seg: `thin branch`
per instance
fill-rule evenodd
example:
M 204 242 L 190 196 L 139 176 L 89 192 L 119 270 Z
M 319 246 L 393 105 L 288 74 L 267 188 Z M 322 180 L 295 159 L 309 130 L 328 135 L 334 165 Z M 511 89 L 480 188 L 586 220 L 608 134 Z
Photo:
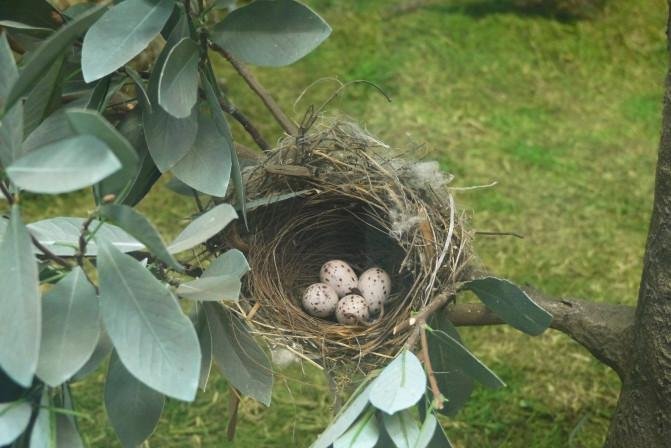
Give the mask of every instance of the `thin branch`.
M 240 401 L 240 395 L 238 391 L 233 387 L 229 387 L 229 398 L 228 409 L 229 419 L 227 427 L 227 437 L 229 441 L 233 441 L 235 436 L 237 425 L 237 419 Z
M 237 60 L 229 53 L 224 49 L 215 43 L 210 42 L 210 47 L 227 59 L 248 85 L 259 97 L 287 134 L 294 136 L 298 136 L 298 128 L 286 115 L 265 88 L 247 68 L 243 63 Z
M 265 152 L 269 151 L 271 148 L 270 146 L 253 123 L 237 108 L 222 97 L 219 97 L 219 102 L 223 110 L 230 115 L 237 121 L 240 123 L 245 130 L 259 147 L 259 148 Z
M 425 326 L 422 324 L 419 330 L 421 345 L 421 350 L 424 364 L 434 399 L 434 407 L 437 409 L 443 409 L 444 405 L 444 398 L 441 392 L 430 360 L 429 351 L 429 347 L 427 339 Z
M 525 288 L 526 293 L 538 304 L 553 315 L 550 327 L 566 334 L 589 350 L 597 359 L 614 369 L 622 379 L 627 373 L 633 345 L 634 307 L 571 299 L 558 299 L 550 298 L 533 289 Z M 479 326 L 504 324 L 503 320 L 481 303 L 461 303 L 448 306 L 445 314 L 455 326 Z

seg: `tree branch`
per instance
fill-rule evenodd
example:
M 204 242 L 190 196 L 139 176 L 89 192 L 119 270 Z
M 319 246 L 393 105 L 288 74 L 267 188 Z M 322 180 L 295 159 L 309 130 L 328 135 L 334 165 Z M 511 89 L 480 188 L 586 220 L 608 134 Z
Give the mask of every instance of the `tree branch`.
M 566 334 L 589 350 L 596 358 L 613 369 L 623 380 L 628 373 L 633 343 L 634 315 L 634 307 L 570 299 L 556 299 L 550 298 L 530 288 L 525 288 L 526 293 L 537 303 L 554 316 L 550 327 Z M 502 320 L 485 306 L 479 303 L 462 303 L 448 305 L 446 315 L 455 326 L 479 326 L 503 324 Z
M 271 150 L 270 146 L 263 137 L 260 132 L 248 118 L 238 109 L 222 97 L 220 97 L 219 100 L 220 105 L 225 112 L 232 116 L 235 120 L 239 122 L 259 147 L 261 149 L 265 152 Z
M 210 41 L 210 47 L 227 59 L 248 85 L 259 97 L 280 125 L 290 136 L 298 136 L 298 128 L 286 115 L 275 101 L 270 94 L 248 69 L 244 64 L 237 60 L 223 48 Z

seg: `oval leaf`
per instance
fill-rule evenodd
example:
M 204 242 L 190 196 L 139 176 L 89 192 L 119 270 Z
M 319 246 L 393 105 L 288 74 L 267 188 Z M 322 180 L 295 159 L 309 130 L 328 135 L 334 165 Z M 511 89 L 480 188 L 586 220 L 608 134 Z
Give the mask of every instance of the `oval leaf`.
M 201 350 L 201 364 L 199 386 L 202 390 L 206 389 L 207 384 L 211 370 L 212 358 L 212 338 L 204 308 L 201 306 L 197 306 L 195 312 L 191 317 L 197 332 Z
M 2 285 L 2 298 L 0 302 L 0 360 L 0 366 L 13 381 L 25 387 L 31 386 L 38 360 L 41 328 L 41 317 L 40 294 L 38 288 L 38 269 L 33 253 L 31 240 L 28 232 L 21 220 L 18 205 L 13 205 L 11 215 L 3 240 L 0 244 L 0 285 Z
M 105 5 L 99 5 L 79 15 L 74 19 L 68 22 L 55 32 L 34 51 L 30 55 L 24 65 L 19 77 L 6 98 L 4 110 L 9 110 L 20 98 L 25 96 L 34 88 L 38 81 L 49 69 L 53 62 L 60 58 L 64 50 L 81 34 L 103 14 Z
M 412 447 L 419 448 L 425 448 L 429 446 L 434 438 L 436 432 L 437 420 L 433 413 L 428 413 L 426 416 L 419 433 L 416 441 Z
M 408 411 L 404 410 L 391 415 L 383 414 L 383 420 L 387 433 L 394 443 L 397 448 L 417 448 L 416 442 L 420 435 L 420 429 L 418 424 L 412 414 Z
M 61 384 L 77 372 L 86 362 L 94 351 L 99 335 L 100 328 L 99 319 L 98 300 L 95 289 L 88 281 L 84 272 L 80 267 L 76 267 L 42 298 L 42 334 L 37 374 L 44 382 L 53 387 Z
M 109 242 L 97 238 L 98 248 L 98 269 L 100 288 L 100 303 L 102 318 L 108 333 L 123 363 L 133 375 L 152 388 L 174 398 L 189 401 L 195 397 L 198 384 L 201 355 L 195 330 L 189 319 L 184 314 L 172 293 L 135 259 L 120 252 Z
M 244 254 L 237 249 L 231 249 L 213 260 L 202 275 L 203 278 L 217 276 L 234 276 L 240 278 L 250 271 L 250 267 Z
M 87 135 L 70 138 L 53 143 L 31 152 L 20 158 L 7 168 L 7 174 L 14 183 L 21 188 L 32 192 L 52 194 L 66 193 L 86 187 L 96 183 L 119 170 L 122 166 L 118 159 L 100 139 Z
M 470 397 L 474 388 L 474 382 L 472 378 L 464 373 L 452 359 L 447 349 L 433 333 L 429 332 L 427 336 L 429 344 L 429 354 L 435 375 L 440 391 L 446 399 L 443 408 L 439 410 L 440 413 L 449 416 L 454 416 L 463 407 Z M 458 342 L 463 344 L 456 329 L 443 313 L 437 313 L 432 316 L 429 324 L 432 329 L 443 331 L 452 337 Z
M 271 363 L 265 353 L 258 345 L 242 321 L 221 305 L 212 303 L 205 303 L 204 307 L 211 333 L 213 346 L 212 348 L 214 360 L 225 378 L 243 394 L 254 398 L 267 406 L 270 406 L 273 380 Z
M 39 410 L 30 435 L 30 448 L 50 448 L 50 442 L 52 437 L 51 424 L 52 413 L 51 409 L 51 405 L 48 392 L 48 388 L 45 387 L 43 392 Z
M 198 67 L 200 54 L 198 45 L 191 38 L 184 38 L 172 47 L 169 52 L 160 73 L 158 91 L 158 102 L 165 111 L 178 118 L 185 118 L 189 116 L 197 100 L 198 92 Z
M 107 75 L 125 64 L 142 51 L 159 33 L 167 21 L 173 9 L 174 0 L 127 0 L 116 5 L 109 10 L 89 29 L 84 38 L 82 50 L 82 72 L 84 80 L 88 83 Z
M 9 166 L 19 156 L 21 149 L 21 143 L 23 139 L 23 108 L 21 104 L 16 104 L 1 117 L 0 126 L 0 163 L 4 166 Z M 18 77 L 18 72 L 12 52 L 4 32 L 0 36 L 0 108 L 1 108 L 12 86 Z
M 214 196 L 225 197 L 229 183 L 232 163 L 230 150 L 227 149 L 228 141 L 220 132 L 215 122 L 205 111 L 201 110 L 198 115 L 198 130 L 196 139 L 191 149 L 172 168 L 172 173 L 183 182 L 200 192 Z
M 180 284 L 176 291 L 177 295 L 189 299 L 201 301 L 218 301 L 222 300 L 229 301 L 238 301 L 241 288 L 241 282 L 238 276 L 221 275 L 223 276 L 214 276 L 204 277 L 185 283 Z
M 105 384 L 104 401 L 108 418 L 118 437 L 124 446 L 131 447 L 139 446 L 151 435 L 159 421 L 164 405 L 165 397 L 136 379 L 124 366 L 115 353 L 110 360 Z
M 29 403 L 25 402 L 13 402 L 11 403 L 0 403 L 0 446 L 8 445 L 16 439 L 26 428 L 30 420 L 31 412 L 31 407 Z
M 543 333 L 549 326 L 552 321 L 552 315 L 534 302 L 526 293 L 517 286 L 507 280 L 493 277 L 488 277 L 470 281 L 464 284 L 461 288 L 474 292 L 483 303 L 507 323 L 517 329 L 531 335 L 537 335 Z
M 135 150 L 121 133 L 114 128 L 101 114 L 96 111 L 79 109 L 67 110 L 66 114 L 72 127 L 77 134 L 84 135 L 90 135 L 95 137 L 104 142 L 117 158 L 121 162 L 122 168 L 119 172 L 102 181 L 99 187 L 100 196 L 111 194 L 119 195 L 128 183 L 134 176 L 138 168 L 138 157 Z
M 252 64 L 264 66 L 282 66 L 291 64 L 308 54 L 329 36 L 331 29 L 326 22 L 307 6 L 292 0 L 258 0 L 228 14 L 223 21 L 214 26 L 213 41 L 241 60 Z
M 461 370 L 466 374 L 486 386 L 494 389 L 504 387 L 505 383 L 459 342 L 451 336 L 444 332 L 439 330 L 432 330 L 430 333 L 442 344 L 447 356 L 453 366 Z
M 56 217 L 29 224 L 27 227 L 40 243 L 59 256 L 74 256 L 78 249 L 78 245 L 84 218 L 68 217 Z M 89 228 L 97 230 L 96 235 L 112 244 L 122 252 L 143 251 L 145 246 L 120 228 L 110 224 L 93 221 Z M 94 256 L 98 253 L 94 239 L 87 244 L 86 256 Z
M 168 251 L 173 254 L 179 253 L 194 247 L 206 241 L 221 231 L 232 221 L 237 218 L 237 214 L 232 206 L 228 204 L 220 204 L 197 218 L 188 225 L 176 238 L 168 247 Z
M 331 423 L 311 446 L 310 448 L 327 448 L 351 426 L 361 414 L 369 403 L 370 388 L 370 383 L 366 381 L 359 386 Z
M 391 362 L 384 368 L 371 386 L 370 401 L 375 407 L 389 414 L 411 407 L 418 401 L 425 392 L 426 384 L 426 377 L 423 369 L 417 357 L 406 349 Z
M 141 214 L 129 206 L 114 204 L 106 204 L 101 207 L 99 212 L 113 224 L 124 230 L 136 238 L 142 243 L 158 258 L 172 268 L 179 271 L 184 269 L 167 250 L 163 241 L 160 235 L 151 223 Z
M 380 435 L 376 417 L 374 412 L 369 412 L 364 415 L 346 432 L 335 441 L 332 448 L 373 448 L 377 443 Z

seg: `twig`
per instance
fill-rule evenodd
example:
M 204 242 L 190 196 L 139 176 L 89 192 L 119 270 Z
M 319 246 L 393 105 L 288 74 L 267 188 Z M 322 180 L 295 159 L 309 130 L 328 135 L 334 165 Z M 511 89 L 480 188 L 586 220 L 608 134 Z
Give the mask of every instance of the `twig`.
M 434 398 L 434 407 L 437 409 L 443 409 L 444 405 L 444 398 L 441 392 L 430 360 L 428 344 L 425 327 L 423 323 L 419 331 L 422 355 L 424 362 L 426 372 Z
M 88 240 L 86 237 L 90 225 L 95 218 L 95 215 L 91 215 L 82 225 L 78 243 L 79 245 L 79 249 L 76 256 L 77 264 L 82 267 L 83 267 L 84 256 L 87 248 Z
M 0 181 L 0 190 L 10 206 L 14 204 L 14 199 L 13 195 L 12 195 L 2 181 L 1 183 Z
M 443 293 L 437 296 L 424 308 L 416 315 L 400 323 L 393 328 L 392 333 L 395 335 L 402 331 L 419 323 L 423 323 L 435 312 L 444 306 L 450 299 L 454 297 L 453 295 Z M 405 343 L 408 346 L 414 345 L 414 341 L 416 341 L 417 336 L 410 335 L 413 339 L 412 344 Z M 409 337 L 408 341 L 412 341 Z
M 248 85 L 259 97 L 286 133 L 294 137 L 298 135 L 298 128 L 286 115 L 268 92 L 248 69 L 244 64 L 237 60 L 223 48 L 215 43 L 210 42 L 210 47 L 227 59 Z
M 235 106 L 228 102 L 221 96 L 219 100 L 221 106 L 224 111 L 230 115 L 237 121 L 238 121 L 251 137 L 258 146 L 265 152 L 271 150 L 270 146 L 263 137 L 260 132 L 248 118 L 238 109 Z
M 229 441 L 233 441 L 235 436 L 237 424 L 237 417 L 239 408 L 240 400 L 240 395 L 238 391 L 233 387 L 229 387 L 230 394 L 229 399 L 228 409 L 229 419 L 227 427 L 227 437 Z

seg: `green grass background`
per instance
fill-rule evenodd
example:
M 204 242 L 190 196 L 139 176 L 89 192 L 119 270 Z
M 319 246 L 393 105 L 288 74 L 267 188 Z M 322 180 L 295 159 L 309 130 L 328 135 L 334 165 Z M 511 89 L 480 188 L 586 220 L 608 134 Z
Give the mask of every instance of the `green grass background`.
M 480 237 L 475 246 L 482 261 L 494 271 L 521 284 L 530 283 L 551 294 L 634 304 L 652 197 L 652 183 L 659 130 L 663 79 L 667 60 L 664 33 L 666 6 L 663 0 L 610 0 L 602 14 L 590 21 L 563 21 L 522 10 L 505 0 L 435 0 L 414 11 L 390 17 L 387 13 L 402 2 L 379 0 L 354 1 L 316 0 L 308 2 L 334 27 L 331 38 L 306 59 L 288 68 L 254 71 L 294 119 L 300 120 L 308 105 L 321 103 L 335 88 L 334 81 L 324 81 L 308 91 L 296 106 L 293 101 L 314 80 L 331 77 L 344 81 L 363 79 L 377 83 L 394 99 L 389 104 L 369 86 L 353 85 L 329 109 L 349 115 L 387 143 L 422 157 L 438 159 L 444 169 L 456 174 L 455 187 L 498 183 L 495 188 L 457 193 L 459 204 L 473 212 L 472 226 L 482 231 L 510 231 L 524 234 L 524 239 Z M 509 387 L 495 392 L 479 388 L 458 418 L 442 420 L 455 447 L 599 447 L 603 443 L 620 385 L 615 375 L 567 337 L 552 330 L 535 339 L 504 327 L 461 330 L 467 345 L 506 381 Z M 272 407 L 267 409 L 250 400 L 243 400 L 236 443 L 225 441 L 227 398 L 226 384 L 218 375 L 192 405 L 170 401 L 149 447 L 306 447 L 329 421 L 331 405 L 326 382 L 316 370 L 303 365 L 278 373 Z M 103 372 L 73 388 L 78 403 L 89 416 L 80 420 L 89 446 L 118 446 L 101 406 Z M 174 235 L 194 208 L 190 202 L 166 192 L 161 183 L 141 207 L 167 235 Z M 281 135 L 268 114 L 221 60 L 220 73 L 234 102 L 258 124 L 270 141 Z M 82 212 L 91 205 L 85 195 L 68 195 L 46 205 L 43 201 L 28 204 L 30 217 Z M 234 124 L 238 136 L 247 139 Z

